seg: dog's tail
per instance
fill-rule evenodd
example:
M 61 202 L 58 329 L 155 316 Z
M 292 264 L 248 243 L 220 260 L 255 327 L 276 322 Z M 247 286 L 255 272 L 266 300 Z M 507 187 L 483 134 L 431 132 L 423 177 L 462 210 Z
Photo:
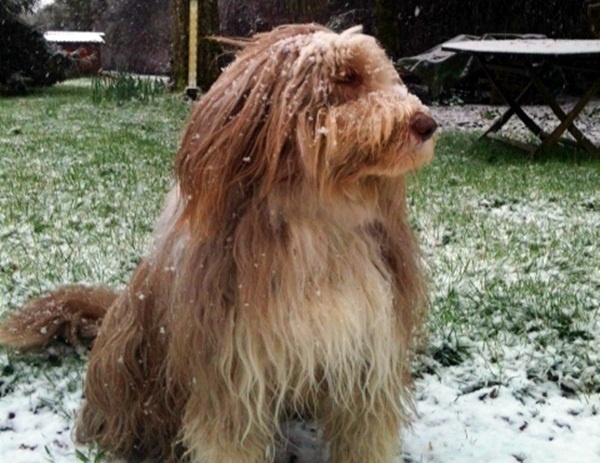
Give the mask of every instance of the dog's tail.
M 118 293 L 103 287 L 88 287 L 80 285 L 73 285 L 60 288 L 28 302 L 23 308 L 12 313 L 0 322 L 0 344 L 22 350 L 41 348 L 50 344 L 55 341 L 65 341 L 77 348 L 91 344 L 95 338 L 103 318 L 109 308 L 118 296 Z

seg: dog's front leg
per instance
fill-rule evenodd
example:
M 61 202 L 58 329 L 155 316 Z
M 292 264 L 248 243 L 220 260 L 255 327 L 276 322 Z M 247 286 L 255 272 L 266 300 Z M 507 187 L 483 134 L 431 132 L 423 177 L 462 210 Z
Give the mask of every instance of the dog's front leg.
M 274 442 L 276 425 L 272 414 L 250 396 L 246 396 L 243 401 L 238 397 L 231 396 L 229 392 L 213 385 L 212 389 L 192 395 L 186 406 L 183 421 L 183 443 L 188 451 L 192 463 L 272 463 L 274 456 Z
M 367 394 L 357 393 L 352 400 L 343 404 L 331 402 L 326 407 L 326 413 L 323 417 L 324 433 L 324 438 L 330 445 L 330 463 L 394 463 L 400 450 L 400 444 L 399 429 L 404 420 L 404 414 L 399 410 L 397 401 L 391 402 L 389 396 L 382 394 L 372 400 Z

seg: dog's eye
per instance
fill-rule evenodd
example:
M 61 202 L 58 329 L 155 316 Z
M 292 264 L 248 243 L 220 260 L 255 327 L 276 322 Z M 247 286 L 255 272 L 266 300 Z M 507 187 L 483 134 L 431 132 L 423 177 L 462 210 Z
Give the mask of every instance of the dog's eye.
M 353 70 L 349 70 L 340 72 L 335 78 L 335 82 L 339 84 L 344 85 L 354 86 L 359 84 L 360 79 L 358 74 Z

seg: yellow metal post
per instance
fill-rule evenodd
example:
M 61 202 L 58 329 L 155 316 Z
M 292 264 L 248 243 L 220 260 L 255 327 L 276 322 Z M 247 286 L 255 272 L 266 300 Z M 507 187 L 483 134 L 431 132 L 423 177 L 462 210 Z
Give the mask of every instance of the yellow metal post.
M 190 0 L 189 29 L 188 61 L 188 87 L 186 92 L 190 97 L 195 98 L 198 92 L 197 72 L 198 62 L 198 0 Z

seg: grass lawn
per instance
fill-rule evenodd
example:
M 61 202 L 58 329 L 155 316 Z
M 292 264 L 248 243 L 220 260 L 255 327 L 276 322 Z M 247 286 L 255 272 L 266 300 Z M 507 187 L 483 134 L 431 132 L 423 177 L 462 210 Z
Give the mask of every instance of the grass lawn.
M 414 369 L 419 378 L 443 378 L 450 374 L 458 395 L 502 387 L 523 403 L 553 387 L 561 396 L 597 405 L 600 386 L 600 160 L 559 150 L 535 161 L 499 144 L 475 141 L 477 136 L 446 132 L 440 136 L 435 162 L 409 181 L 412 218 L 423 248 L 431 283 L 430 342 Z M 66 83 L 25 98 L 0 99 L 0 315 L 20 305 L 28 298 L 64 283 L 86 282 L 122 287 L 143 253 L 165 193 L 172 181 L 172 161 L 190 106 L 174 96 L 161 95 L 146 103 L 93 103 L 89 81 Z M 64 357 L 52 350 L 41 356 L 20 356 L 0 350 L 0 400 L 7 408 L 0 407 L 0 455 L 11 455 L 11 461 L 104 461 L 95 449 L 81 449 L 76 456 L 68 437 L 72 416 L 81 397 L 81 381 L 85 365 L 84 358 Z M 37 416 L 46 439 L 18 433 L 29 425 L 15 421 L 22 414 Z M 24 452 L 37 458 L 21 457 Z
M 536 380 L 556 382 L 566 394 L 600 392 L 600 161 L 569 150 L 556 151 L 534 161 L 507 146 L 462 134 L 446 134 L 441 137 L 434 163 L 414 179 L 411 200 L 414 205 L 414 217 L 430 268 L 433 291 L 430 356 L 445 365 L 457 364 L 474 349 L 483 352 L 489 364 L 501 372 L 507 348 L 521 345 L 529 358 L 527 374 Z M 493 381 L 503 382 L 501 375 Z

